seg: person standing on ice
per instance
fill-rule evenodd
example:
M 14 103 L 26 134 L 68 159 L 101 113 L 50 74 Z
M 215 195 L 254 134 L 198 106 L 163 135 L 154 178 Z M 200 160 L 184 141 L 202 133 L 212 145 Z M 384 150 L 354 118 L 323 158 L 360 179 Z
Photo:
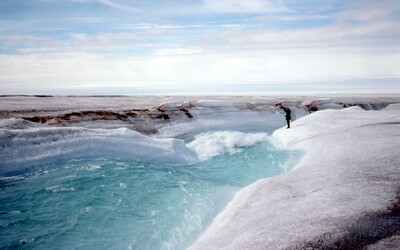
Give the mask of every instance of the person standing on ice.
M 290 127 L 291 114 L 291 110 L 289 108 L 282 106 L 282 104 L 280 103 L 276 105 L 278 106 L 278 107 L 284 110 L 286 115 L 285 116 L 287 124 L 287 129 L 291 128 Z
M 290 127 L 291 114 L 291 110 L 288 108 L 283 107 L 284 111 L 285 111 L 286 115 L 285 115 L 287 123 L 287 129 L 291 128 Z

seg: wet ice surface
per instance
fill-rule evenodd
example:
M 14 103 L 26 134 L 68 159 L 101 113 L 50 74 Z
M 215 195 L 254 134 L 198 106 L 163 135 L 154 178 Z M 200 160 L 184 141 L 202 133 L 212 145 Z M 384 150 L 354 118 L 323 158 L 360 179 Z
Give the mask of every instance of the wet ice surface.
M 284 147 L 304 149 L 307 153 L 291 172 L 274 178 L 261 180 L 241 190 L 228 205 L 224 211 L 217 216 L 208 230 L 192 245 L 191 249 L 254 249 L 319 248 L 343 248 L 350 249 L 361 248 L 397 233 L 400 228 L 399 200 L 400 180 L 399 164 L 400 158 L 398 151 L 400 147 L 400 105 L 396 104 L 380 111 L 366 111 L 356 107 L 340 110 L 328 110 L 317 112 L 293 122 L 291 129 L 279 129 L 272 134 Z

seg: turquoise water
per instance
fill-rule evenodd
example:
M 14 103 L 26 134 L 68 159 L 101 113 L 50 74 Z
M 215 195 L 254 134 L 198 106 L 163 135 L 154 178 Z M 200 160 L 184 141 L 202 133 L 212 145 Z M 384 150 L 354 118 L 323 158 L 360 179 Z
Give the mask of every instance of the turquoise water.
M 97 159 L 93 160 L 73 159 L 52 164 L 35 171 L 18 176 L 0 178 L 0 249 L 180 249 L 184 249 L 190 245 L 232 198 L 235 192 L 247 185 L 259 179 L 280 174 L 290 169 L 302 155 L 297 151 L 286 151 L 275 148 L 271 143 L 265 141 L 251 147 L 237 148 L 219 156 L 192 165 L 180 166 L 160 166 L 132 161 Z

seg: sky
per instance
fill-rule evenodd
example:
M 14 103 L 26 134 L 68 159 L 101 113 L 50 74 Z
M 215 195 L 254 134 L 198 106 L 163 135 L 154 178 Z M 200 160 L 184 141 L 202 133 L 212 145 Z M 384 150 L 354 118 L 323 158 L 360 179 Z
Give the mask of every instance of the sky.
M 132 94 L 155 93 L 279 93 L 291 92 L 327 93 L 400 93 L 400 0 L 339 0 L 335 1 L 319 0 L 121 0 L 0 0 L 0 94 Z

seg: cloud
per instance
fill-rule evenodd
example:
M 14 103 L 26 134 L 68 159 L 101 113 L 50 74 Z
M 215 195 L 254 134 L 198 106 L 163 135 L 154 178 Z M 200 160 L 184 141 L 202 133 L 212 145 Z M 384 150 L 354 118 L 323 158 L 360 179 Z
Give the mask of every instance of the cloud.
M 71 21 L 76 21 L 81 23 L 94 24 L 103 23 L 107 21 L 105 18 L 95 17 L 69 17 L 64 19 Z
M 400 10 L 400 7 L 397 1 L 387 0 L 376 1 L 372 0 L 356 0 L 350 2 L 345 5 L 345 9 L 342 11 L 333 15 L 337 21 L 367 22 L 377 22 L 383 20 L 394 19 L 398 19 L 398 14 L 396 15 Z
M 56 40 L 58 39 L 43 36 L 25 35 L 17 35 L 5 36 L 0 38 L 0 48 L 3 47 L 16 50 L 18 53 L 25 54 L 42 54 L 49 53 L 49 55 L 56 53 L 62 53 L 81 52 L 88 51 L 94 53 L 99 50 L 107 50 L 111 52 L 113 51 L 119 54 L 119 50 L 137 48 L 140 46 L 145 46 L 144 43 L 139 40 L 135 34 L 122 32 L 123 33 L 103 33 L 92 35 L 88 35 L 84 33 L 72 33 L 68 35 L 68 40 Z
M 398 69 L 400 62 L 400 33 L 399 16 L 395 14 L 399 8 L 389 1 L 383 1 L 379 4 L 375 1 L 354 1 L 345 5 L 340 12 L 324 11 L 321 17 L 317 11 L 311 14 L 291 12 L 280 1 L 242 0 L 203 0 L 201 7 L 198 3 L 181 7 L 175 2 L 167 10 L 177 9 L 160 18 L 158 13 L 167 9 L 158 9 L 156 17 L 151 16 L 152 12 L 150 7 L 156 7 L 154 2 L 147 2 L 139 7 L 145 9 L 139 16 L 150 16 L 150 21 L 145 20 L 141 21 L 113 19 L 113 27 L 103 28 L 108 22 L 109 16 L 86 17 L 78 12 L 78 18 L 67 19 L 87 24 L 82 30 L 73 28 L 71 32 L 53 36 L 51 32 L 45 32 L 38 34 L 9 34 L 5 31 L 0 38 L 0 49 L 13 49 L 18 52 L 13 55 L 0 55 L 0 89 L 8 86 L 49 88 L 54 85 L 66 87 L 93 86 L 142 86 L 148 83 L 157 86 L 201 86 L 205 83 L 212 84 L 261 84 L 271 82 L 282 82 L 333 81 L 342 79 L 363 78 L 400 77 Z M 133 5 L 125 1 L 109 1 L 97 0 L 115 10 L 121 10 Z M 193 20 L 190 14 L 174 16 L 169 19 L 172 14 L 182 13 L 184 9 L 191 10 L 200 6 Z M 87 3 L 95 0 L 79 0 Z M 84 32 L 89 28 L 96 31 Z M 135 11 L 138 6 L 134 6 L 131 11 Z M 208 19 L 208 15 L 216 18 Z
M 186 54 L 193 51 L 197 53 L 229 53 L 239 50 L 252 51 L 272 49 L 279 49 L 283 51 L 298 49 L 354 47 L 355 50 L 368 49 L 374 52 L 378 50 L 398 49 L 397 40 L 400 36 L 399 20 L 393 17 L 393 11 L 397 8 L 390 8 L 389 2 L 384 2 L 383 6 L 367 1 L 361 1 L 338 13 L 330 14 L 331 21 L 326 24 L 308 27 L 298 26 L 286 28 L 257 26 L 257 22 L 248 24 L 242 23 L 205 22 L 201 23 L 146 23 L 118 24 L 118 28 L 108 32 L 89 34 L 83 32 L 70 34 L 62 40 L 43 36 L 25 35 L 9 36 L 5 35 L 0 39 L 0 43 L 10 48 L 14 47 L 18 51 L 22 53 L 33 53 L 56 52 L 60 51 L 71 52 L 87 51 L 93 53 L 98 53 L 102 50 L 108 53 L 132 53 L 132 48 L 136 51 L 146 51 L 147 55 L 158 54 Z M 279 2 L 252 0 L 230 0 L 216 1 L 206 0 L 205 5 L 223 10 L 233 5 L 247 6 L 247 11 L 266 11 L 281 6 Z M 302 22 L 294 19 L 288 22 Z M 121 30 L 130 30 L 127 32 L 117 32 Z M 303 17 L 303 15 L 294 15 L 294 17 Z M 369 18 L 362 17 L 361 12 Z M 98 19 L 87 18 L 89 21 Z M 283 19 L 286 14 L 280 15 Z
M 55 40 L 48 37 L 41 36 L 27 35 L 11 35 L 9 36 L 4 36 L 0 38 L 0 45 L 11 48 L 15 48 L 46 47 L 50 47 L 59 46 L 62 44 L 61 43 Z
M 13 87 L 46 88 L 53 88 L 55 82 L 57 87 L 73 87 L 95 83 L 99 86 L 110 86 L 118 87 L 122 85 L 134 87 L 141 85 L 158 83 L 154 86 L 170 87 L 182 85 L 189 88 L 206 84 L 224 85 L 231 84 L 265 84 L 269 82 L 284 82 L 333 81 L 343 79 L 388 77 L 399 78 L 400 55 L 387 53 L 378 54 L 360 53 L 349 48 L 329 50 L 325 48 L 309 50 L 297 49 L 284 52 L 280 50 L 259 50 L 254 52 L 216 53 L 212 54 L 190 53 L 137 56 L 110 56 L 86 53 L 61 53 L 50 56 L 37 54 L 33 55 L 6 55 L 0 56 L 0 88 Z
M 238 13 L 270 13 L 285 12 L 289 11 L 281 1 L 263 0 L 204 0 L 204 5 L 205 9 L 217 12 Z
M 295 49 L 309 50 L 326 48 L 327 52 L 333 49 L 348 48 L 354 51 L 366 51 L 369 53 L 380 53 L 380 51 L 398 51 L 400 47 L 398 40 L 400 33 L 397 22 L 387 22 L 371 23 L 360 25 L 356 25 L 336 24 L 327 26 L 311 28 L 283 29 L 278 29 L 268 28 L 252 30 L 224 30 L 217 33 L 210 32 L 197 40 L 191 42 L 191 46 L 201 47 L 204 51 L 213 52 L 226 52 L 238 50 L 243 51 L 253 51 L 273 49 L 285 52 Z
M 141 10 L 138 8 L 133 7 L 130 5 L 125 4 L 121 4 L 111 0 L 97 0 L 103 4 L 108 6 L 114 8 L 125 11 L 133 12 L 137 12 Z
M 357 1 L 357 5 L 354 4 L 337 13 L 326 14 L 323 18 L 329 20 L 325 23 L 311 26 L 301 25 L 304 15 L 301 14 L 293 16 L 292 20 L 284 20 L 287 21 L 293 21 L 294 26 L 283 27 L 251 27 L 247 29 L 232 30 L 222 29 L 218 32 L 204 32 L 203 36 L 192 42 L 192 45 L 200 46 L 206 51 L 260 50 L 271 49 L 279 49 L 283 51 L 288 51 L 294 49 L 319 49 L 324 48 L 331 49 L 344 47 L 351 48 L 355 51 L 368 51 L 371 53 L 380 53 L 380 51 L 389 51 L 396 53 L 400 48 L 399 42 L 400 34 L 399 16 L 395 14 L 400 7 L 394 7 L 392 2 L 386 1 L 382 6 L 373 2 L 369 2 Z M 281 19 L 285 19 L 285 14 L 282 14 Z
M 86 48 L 101 48 L 124 47 L 128 47 L 134 45 L 138 40 L 137 35 L 130 33 L 101 33 L 93 35 L 88 35 L 84 33 L 74 33 L 70 34 L 71 42 L 78 46 L 82 46 Z

